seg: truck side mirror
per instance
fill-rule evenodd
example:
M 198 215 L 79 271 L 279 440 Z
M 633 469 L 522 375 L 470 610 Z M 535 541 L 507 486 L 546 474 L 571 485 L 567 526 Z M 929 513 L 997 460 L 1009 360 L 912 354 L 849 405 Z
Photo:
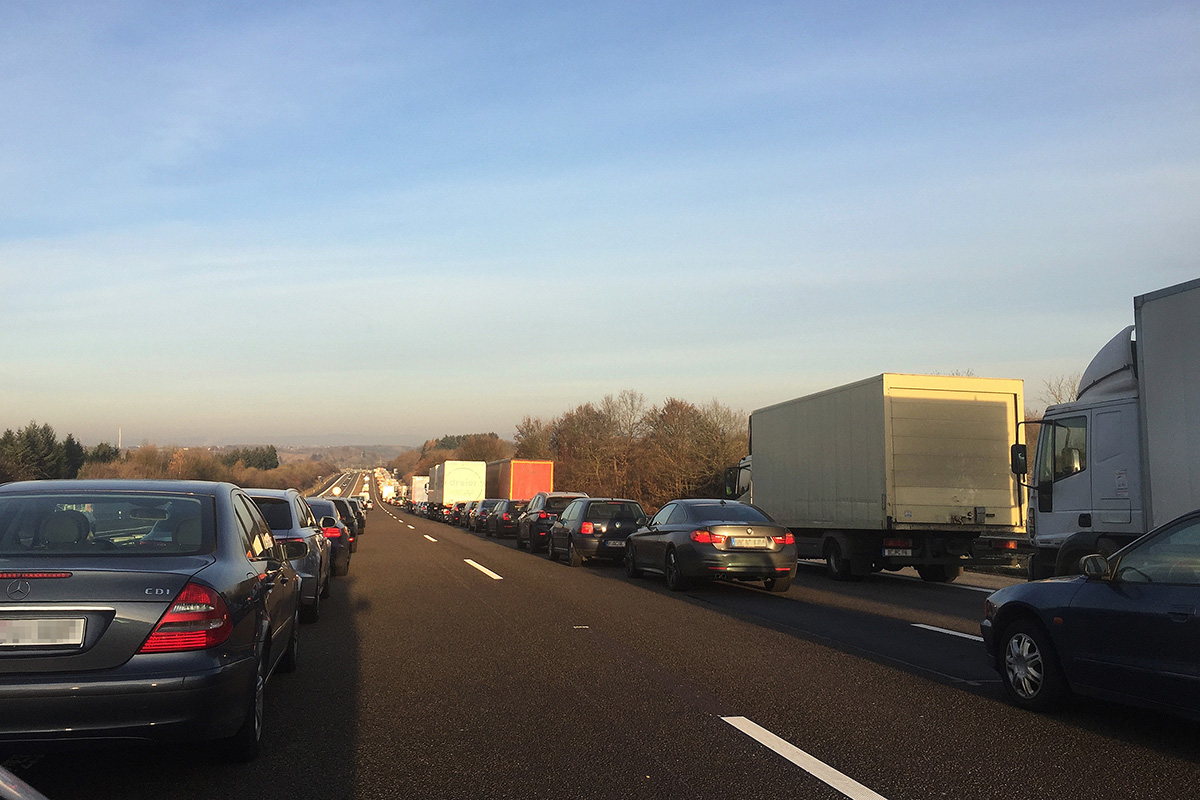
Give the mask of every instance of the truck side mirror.
M 1018 443 L 1011 446 L 1010 451 L 1010 466 L 1011 470 L 1015 475 L 1024 476 L 1028 473 L 1028 464 L 1027 445 Z

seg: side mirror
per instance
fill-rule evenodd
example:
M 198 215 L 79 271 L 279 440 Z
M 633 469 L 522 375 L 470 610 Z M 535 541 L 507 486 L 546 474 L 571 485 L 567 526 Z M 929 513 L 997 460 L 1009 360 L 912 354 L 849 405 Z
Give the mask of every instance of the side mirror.
M 308 547 L 307 543 L 303 541 L 290 540 L 282 543 L 283 551 L 286 560 L 290 561 L 305 558 L 308 554 Z
M 1027 445 L 1018 443 L 1011 446 L 1010 451 L 1010 469 L 1015 475 L 1024 476 L 1028 473 L 1028 462 Z
M 320 518 L 320 528 L 330 528 L 337 527 L 338 524 L 336 519 L 333 517 L 328 516 Z
M 646 527 L 649 522 L 649 518 L 645 516 L 641 516 L 636 519 L 635 524 L 639 527 Z
M 1084 557 L 1080 562 L 1083 573 L 1090 579 L 1096 579 L 1108 577 L 1109 565 L 1107 561 L 1103 556 L 1097 554 L 1093 554 Z

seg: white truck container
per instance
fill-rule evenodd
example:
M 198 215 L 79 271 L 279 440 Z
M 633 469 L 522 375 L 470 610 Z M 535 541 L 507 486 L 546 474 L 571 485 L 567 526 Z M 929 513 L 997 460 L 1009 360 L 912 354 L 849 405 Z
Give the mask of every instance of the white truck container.
M 1108 555 L 1152 529 L 1200 506 L 1200 279 L 1134 297 L 1134 325 L 1124 329 L 1101 349 L 1082 376 L 1075 401 L 1048 407 L 1043 417 L 1030 487 L 1029 529 L 1034 553 L 1030 560 L 1030 579 L 1078 572 L 1080 557 L 1094 553 Z M 1024 476 L 1028 458 L 1025 446 L 1019 443 L 1012 448 L 1012 471 Z
M 738 486 L 748 487 L 751 501 L 795 533 L 799 558 L 824 558 L 830 576 L 845 580 L 879 570 L 914 566 L 925 581 L 954 581 L 967 561 L 1009 563 L 1026 542 L 1020 485 L 1009 470 L 1009 444 L 1022 435 L 1023 387 L 1021 380 L 894 374 L 890 373 L 754 411 L 750 417 L 750 458 L 726 474 L 727 496 L 739 495 Z M 752 463 L 750 481 L 744 472 Z
M 412 476 L 410 486 L 410 500 L 414 503 L 427 502 L 429 498 L 428 489 L 430 480 L 430 476 Z
M 449 460 L 431 468 L 429 486 L 429 501 L 442 506 L 450 506 L 457 503 L 484 499 L 486 463 L 482 461 L 461 461 Z

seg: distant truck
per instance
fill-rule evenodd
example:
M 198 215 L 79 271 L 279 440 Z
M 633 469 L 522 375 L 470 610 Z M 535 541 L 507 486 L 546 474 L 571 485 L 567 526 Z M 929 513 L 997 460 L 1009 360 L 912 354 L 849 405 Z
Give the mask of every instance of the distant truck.
M 430 479 L 429 476 L 412 476 L 410 484 L 410 501 L 415 504 L 429 501 L 428 488 Z
M 914 567 L 924 581 L 953 582 L 967 563 L 1012 564 L 1014 555 L 1027 549 L 1021 487 L 1009 470 L 1009 444 L 1022 436 L 1023 383 L 1019 380 L 889 373 L 754 411 L 750 417 L 750 457 L 725 472 L 726 495 L 731 498 L 743 495 L 794 532 L 799 558 L 824 559 L 829 576 L 844 581 L 879 571 Z
M 547 460 L 505 459 L 486 463 L 486 498 L 513 500 L 530 500 L 539 492 L 553 492 L 554 462 Z
M 486 463 L 482 461 L 463 461 L 449 460 L 431 468 L 428 488 L 429 502 L 443 506 L 449 506 L 459 502 L 465 502 L 484 499 Z
M 1100 350 L 1081 377 L 1076 401 L 1049 406 L 1042 420 L 1031 478 L 1029 518 L 1030 539 L 1034 549 L 1028 570 L 1031 579 L 1078 572 L 1080 557 L 1095 553 L 1108 555 L 1151 529 L 1200 506 L 1200 279 L 1134 297 L 1134 325 L 1124 329 Z M 1024 477 L 1029 462 L 1026 447 L 1019 442 L 1012 447 L 1012 472 Z

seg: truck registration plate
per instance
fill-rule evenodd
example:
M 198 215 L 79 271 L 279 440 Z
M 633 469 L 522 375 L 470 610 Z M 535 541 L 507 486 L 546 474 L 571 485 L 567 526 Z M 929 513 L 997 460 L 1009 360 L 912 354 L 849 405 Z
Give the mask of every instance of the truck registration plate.
M 39 647 L 69 645 L 82 645 L 85 631 L 85 618 L 71 618 L 69 619 L 0 619 L 0 647 Z
M 736 537 L 731 540 L 732 547 L 743 547 L 747 548 L 756 547 L 766 547 L 768 544 L 768 539 L 760 537 Z
M 884 548 L 883 553 L 885 557 L 891 556 L 896 557 L 912 557 L 912 550 L 903 548 Z

